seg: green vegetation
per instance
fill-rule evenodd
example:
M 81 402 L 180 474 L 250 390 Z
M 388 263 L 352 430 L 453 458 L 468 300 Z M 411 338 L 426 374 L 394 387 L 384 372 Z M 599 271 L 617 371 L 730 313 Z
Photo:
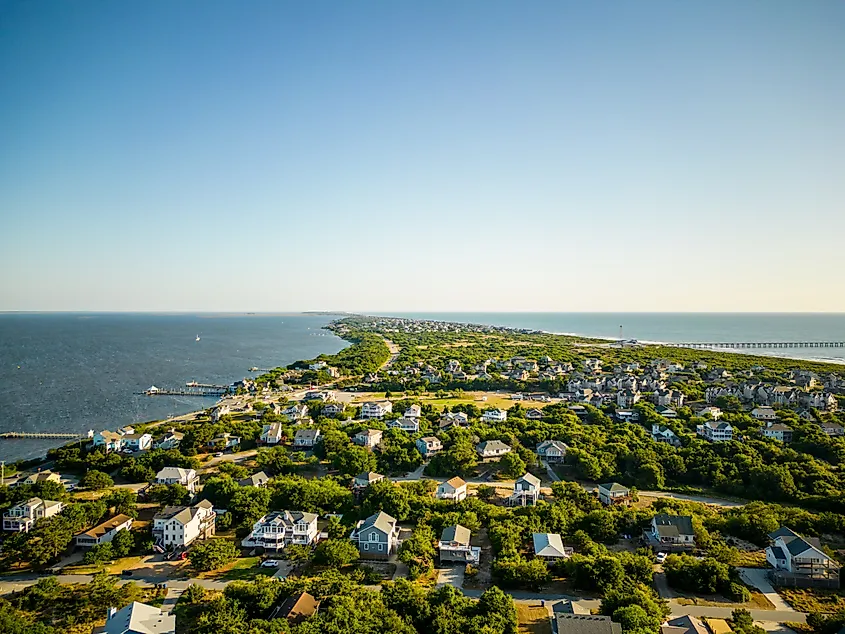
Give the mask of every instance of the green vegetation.
M 229 562 L 235 559 L 239 555 L 239 551 L 233 542 L 225 539 L 210 539 L 212 540 L 203 541 L 193 546 L 189 552 L 188 557 L 192 565 L 196 570 L 201 572 L 214 570 L 222 567 Z

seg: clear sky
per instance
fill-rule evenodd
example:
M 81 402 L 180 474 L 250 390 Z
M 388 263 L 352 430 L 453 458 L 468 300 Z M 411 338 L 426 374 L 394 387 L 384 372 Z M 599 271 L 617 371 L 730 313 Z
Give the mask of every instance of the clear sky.
M 388 2 L 154 0 L 145 2 L 0 0 L 0 310 L 220 310 L 275 311 L 330 309 L 369 311 L 845 311 L 845 3 L 838 1 L 470 1 Z

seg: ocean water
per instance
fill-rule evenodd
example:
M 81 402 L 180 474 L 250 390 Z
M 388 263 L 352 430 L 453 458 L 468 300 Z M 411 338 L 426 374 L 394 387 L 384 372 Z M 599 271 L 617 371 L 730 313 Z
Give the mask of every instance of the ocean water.
M 837 313 L 578 313 L 399 313 L 391 316 L 493 325 L 531 329 L 593 337 L 614 338 L 622 337 L 647 342 L 746 342 L 845 341 L 845 314 Z M 745 353 L 845 363 L 845 348 L 740 349 Z
M 249 368 L 267 369 L 324 353 L 336 353 L 348 344 L 322 328 L 333 317 L 322 315 L 289 315 L 19 314 L 0 314 L 0 432 L 8 431 L 85 433 L 89 430 L 114 429 L 126 424 L 163 418 L 214 405 L 215 398 L 149 396 L 134 394 L 154 386 L 177 388 L 190 381 L 213 384 L 228 384 L 251 375 Z M 48 448 L 67 441 L 22 440 L 0 440 L 0 461 L 42 456 Z

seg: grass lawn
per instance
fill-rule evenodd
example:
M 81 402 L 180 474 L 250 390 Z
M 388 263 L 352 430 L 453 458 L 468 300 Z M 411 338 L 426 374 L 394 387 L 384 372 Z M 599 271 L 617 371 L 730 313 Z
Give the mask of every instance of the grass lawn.
M 252 580 L 259 576 L 271 576 L 276 572 L 277 568 L 260 568 L 261 557 L 247 557 L 245 558 L 239 558 L 217 570 L 200 573 L 198 578 L 221 580 L 219 581 Z
M 845 590 L 828 590 L 809 588 L 778 588 L 778 593 L 796 610 L 802 612 L 811 612 L 816 611 L 824 613 L 830 613 L 845 610 Z
M 717 596 L 712 599 L 706 599 L 699 597 L 681 597 L 677 599 L 678 604 L 683 605 L 691 605 L 711 607 L 725 607 L 734 609 L 739 608 L 762 610 L 773 610 L 775 607 L 763 594 L 757 591 L 751 591 L 751 601 L 744 603 L 737 603 L 724 600 L 718 600 Z
M 102 564 L 93 564 L 87 565 L 82 563 L 69 565 L 62 568 L 62 574 L 69 574 L 92 575 L 102 571 L 112 574 L 121 574 L 123 570 L 136 568 L 141 562 L 144 557 L 138 556 L 132 556 L 113 560 L 115 561 Z
M 733 565 L 738 567 L 761 568 L 766 568 L 766 558 L 764 549 L 757 551 L 737 551 L 732 562 Z
M 547 609 L 541 605 L 537 603 L 515 602 L 519 626 L 518 631 L 522 634 L 552 634 L 551 624 Z

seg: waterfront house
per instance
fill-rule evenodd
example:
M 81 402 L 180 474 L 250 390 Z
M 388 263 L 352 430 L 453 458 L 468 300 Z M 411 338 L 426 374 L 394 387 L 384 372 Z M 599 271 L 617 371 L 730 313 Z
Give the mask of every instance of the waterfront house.
M 563 546 L 561 535 L 553 533 L 533 533 L 533 539 L 534 553 L 535 557 L 549 561 L 564 559 L 571 557 L 574 551 L 573 548 Z
M 115 535 L 122 530 L 129 530 L 133 523 L 133 519 L 127 515 L 123 514 L 118 514 L 112 518 L 76 536 L 75 541 L 76 545 L 82 547 L 91 547 L 105 543 L 111 542 Z
M 702 425 L 698 425 L 696 429 L 697 434 L 712 442 L 724 442 L 732 440 L 733 436 L 733 428 L 729 423 L 722 421 L 708 421 Z
M 40 498 L 34 497 L 9 508 L 3 513 L 2 520 L 3 531 L 28 532 L 33 524 L 39 519 L 52 517 L 60 512 L 65 505 L 61 501 L 44 500 Z
M 354 443 L 364 447 L 372 449 L 379 445 L 381 443 L 383 435 L 383 430 L 367 429 L 354 435 L 352 439 Z
M 435 494 L 436 499 L 451 500 L 457 502 L 464 500 L 467 495 L 467 483 L 461 478 L 456 476 L 438 485 Z
M 783 423 L 769 421 L 760 429 L 762 436 L 782 442 L 789 443 L 792 441 L 793 432 L 793 428 Z
M 673 431 L 664 425 L 652 424 L 651 436 L 654 441 L 668 444 L 672 446 L 679 447 L 681 446 L 681 440 Z
M 174 614 L 164 611 L 161 608 L 134 601 L 120 610 L 115 607 L 109 607 L 105 624 L 102 629 L 94 630 L 103 634 L 176 634 L 176 618 Z
M 287 598 L 270 618 L 285 618 L 290 624 L 295 625 L 300 623 L 317 614 L 321 602 L 307 592 L 299 592 Z
M 261 434 L 259 439 L 260 443 L 268 445 L 274 445 L 280 443 L 284 436 L 284 428 L 283 423 L 279 422 L 263 425 Z
M 469 529 L 460 525 L 453 525 L 444 528 L 438 543 L 438 549 L 441 563 L 446 562 L 454 562 L 474 564 L 479 564 L 481 547 L 471 547 L 471 533 Z
M 440 440 L 433 436 L 426 436 L 428 437 L 418 438 L 415 444 L 419 452 L 426 458 L 427 458 L 442 450 L 443 446 Z
M 387 400 L 383 401 L 363 403 L 361 407 L 361 413 L 360 415 L 362 419 L 381 419 L 387 414 L 392 412 L 392 402 Z
M 154 516 L 152 532 L 155 544 L 160 550 L 170 548 L 186 548 L 197 539 L 206 539 L 214 535 L 216 515 L 211 504 L 208 500 L 203 500 L 192 506 L 167 506 Z
M 536 453 L 539 458 L 550 463 L 561 463 L 565 461 L 565 457 L 569 447 L 561 441 L 555 440 L 546 440 L 539 444 L 536 449 Z
M 273 511 L 265 515 L 254 523 L 251 533 L 241 541 L 241 546 L 245 548 L 261 547 L 269 551 L 278 551 L 291 544 L 310 545 L 318 538 L 318 515 L 311 512 L 286 511 Z
M 126 433 L 121 436 L 121 451 L 129 451 L 136 452 L 149 450 L 152 446 L 152 436 L 148 433 L 139 434 L 131 433 Z
M 168 450 L 177 448 L 180 444 L 184 437 L 184 433 L 178 432 L 172 428 L 162 436 L 162 437 L 155 445 L 158 449 Z
M 230 413 L 231 410 L 229 404 L 221 404 L 213 409 L 211 413 L 211 422 L 219 422 L 222 417 Z
M 656 548 L 677 550 L 684 549 L 691 549 L 695 547 L 695 540 L 691 517 L 662 514 L 658 514 L 653 517 L 650 527 L 645 531 L 644 535 L 650 545 Z
M 264 471 L 260 471 L 238 481 L 238 485 L 241 487 L 246 487 L 265 488 L 269 482 L 270 478 Z
M 526 473 L 515 481 L 514 486 L 514 492 L 508 497 L 506 501 L 508 505 L 532 506 L 537 504 L 540 494 L 540 479 L 530 473 Z
M 497 422 L 505 422 L 507 419 L 507 413 L 505 410 L 497 409 L 492 409 L 484 411 L 481 417 L 482 422 L 494 423 Z
M 196 491 L 196 487 L 199 482 L 199 477 L 197 473 L 194 469 L 189 469 L 173 467 L 164 467 L 156 474 L 155 483 L 164 485 L 179 484 L 183 486 L 193 495 Z
M 419 418 L 411 417 L 405 417 L 393 420 L 387 422 L 388 428 L 395 428 L 410 433 L 416 433 L 419 429 Z
M 396 519 L 383 512 L 379 512 L 363 520 L 359 521 L 350 536 L 350 540 L 357 544 L 361 558 L 366 559 L 387 559 L 396 551 L 398 544 L 399 527 Z
M 612 482 L 598 485 L 598 496 L 601 503 L 607 505 L 627 505 L 631 500 L 630 490 L 626 487 L 616 482 Z
M 476 447 L 477 454 L 484 460 L 489 459 L 498 458 L 510 452 L 512 448 L 500 440 L 487 440 L 479 443 Z
M 775 569 L 772 573 L 774 580 L 781 585 L 804 586 L 820 586 L 828 588 L 839 588 L 839 566 L 822 549 L 818 538 L 804 538 L 788 528 L 782 527 L 768 535 L 771 543 L 766 549 L 766 560 Z
M 106 453 L 114 451 L 121 451 L 123 446 L 121 434 L 108 430 L 103 430 L 93 435 L 93 444 L 94 448 L 102 448 Z
M 321 433 L 319 429 L 299 429 L 296 433 L 293 442 L 293 446 L 296 448 L 305 449 L 309 449 L 314 447 L 320 439 Z
M 352 487 L 354 491 L 361 491 L 374 483 L 385 479 L 385 476 L 374 472 L 363 472 L 353 478 Z

